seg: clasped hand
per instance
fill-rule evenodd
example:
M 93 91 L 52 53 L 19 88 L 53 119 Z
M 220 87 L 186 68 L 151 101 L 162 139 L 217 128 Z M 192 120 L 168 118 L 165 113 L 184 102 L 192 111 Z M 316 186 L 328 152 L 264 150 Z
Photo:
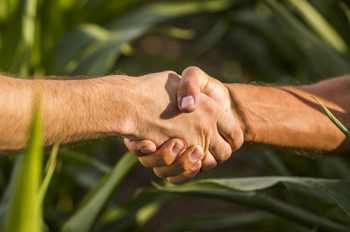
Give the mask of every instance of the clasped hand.
M 199 175 L 200 171 L 209 171 L 219 163 L 223 162 L 229 158 L 232 152 L 240 147 L 244 140 L 240 122 L 238 118 L 233 116 L 230 93 L 224 84 L 206 74 L 197 67 L 189 67 L 182 72 L 182 77 L 173 72 L 165 72 L 147 75 L 140 78 L 140 84 L 143 93 L 141 103 L 144 107 L 138 111 L 136 129 L 132 136 L 125 135 L 125 144 L 139 159 L 142 164 L 147 167 L 153 167 L 156 175 L 162 178 L 166 177 L 170 183 L 179 184 L 190 180 Z M 149 117 L 149 115 L 158 115 L 158 117 Z

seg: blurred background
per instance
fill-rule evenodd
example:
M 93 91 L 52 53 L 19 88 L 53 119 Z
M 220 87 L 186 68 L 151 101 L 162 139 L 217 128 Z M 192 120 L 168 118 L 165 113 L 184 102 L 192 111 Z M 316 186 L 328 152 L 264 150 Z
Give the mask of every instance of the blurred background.
M 230 83 L 236 82 L 281 85 L 296 85 L 313 83 L 320 80 L 350 73 L 350 0 L 344 0 L 230 0 L 202 1 L 109 0 L 0 0 L 0 72 L 15 74 L 19 78 L 27 76 L 63 76 L 70 79 L 77 75 L 91 77 L 112 74 L 124 74 L 136 76 L 167 70 L 173 70 L 180 74 L 184 68 L 194 65 L 223 82 Z M 160 196 L 146 207 L 133 208 L 134 193 L 140 188 L 152 187 L 151 180 L 161 184 L 166 181 L 156 177 L 152 170 L 137 164 L 114 193 L 100 218 L 94 231 L 167 231 L 180 225 L 186 218 L 234 216 L 255 212 L 254 208 L 213 199 L 187 196 L 176 197 Z M 109 138 L 103 140 L 91 141 L 60 149 L 57 167 L 45 201 L 44 217 L 50 231 L 57 231 L 70 216 L 83 197 L 110 169 L 127 150 L 121 138 Z M 320 157 L 308 154 L 301 154 L 245 144 L 224 163 L 219 165 L 211 172 L 202 174 L 200 178 L 210 178 L 278 175 L 350 179 L 349 157 Z M 259 222 L 227 226 L 213 225 L 199 230 L 212 231 L 288 231 L 284 226 Z M 0 191 L 2 195 L 9 180 L 14 158 L 9 156 L 0 158 Z M 267 194 L 313 210 L 304 202 L 300 202 L 280 191 L 266 190 Z M 119 215 L 128 210 L 130 214 L 128 218 Z M 179 227 L 178 231 L 188 231 Z

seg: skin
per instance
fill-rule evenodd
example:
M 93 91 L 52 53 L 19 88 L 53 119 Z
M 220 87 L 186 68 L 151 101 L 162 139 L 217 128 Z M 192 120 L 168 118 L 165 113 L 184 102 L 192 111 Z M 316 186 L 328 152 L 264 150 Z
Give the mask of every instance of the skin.
M 176 73 L 169 71 L 147 75 L 140 77 L 112 76 L 83 80 L 27 80 L 11 78 L 5 75 L 0 75 L 0 107 L 3 111 L 0 115 L 0 153 L 5 154 L 18 152 L 24 148 L 28 139 L 28 133 L 32 119 L 34 100 L 34 92 L 41 93 L 41 107 L 45 147 L 50 147 L 63 135 L 65 145 L 87 140 L 111 136 L 123 136 L 128 139 L 136 140 L 151 139 L 152 146 L 159 147 L 163 145 L 172 147 L 168 156 L 144 158 L 139 160 L 146 166 L 159 167 L 173 165 L 179 172 L 184 166 L 183 162 L 192 154 L 198 156 L 184 175 L 189 179 L 193 178 L 198 172 L 202 166 L 202 158 L 208 154 L 214 157 L 224 154 L 229 157 L 232 149 L 238 148 L 243 142 L 243 133 L 238 127 L 241 140 L 232 137 L 232 132 L 237 130 L 231 115 L 224 111 L 214 100 L 203 94 L 201 102 L 195 112 L 188 114 L 182 113 L 177 106 L 177 91 L 180 78 Z M 166 150 L 158 149 L 165 154 Z M 180 138 L 176 140 L 169 140 L 172 138 Z M 222 122 L 232 122 L 229 124 Z
M 316 96 L 338 119 L 345 127 L 350 128 L 350 97 L 348 93 L 350 88 L 350 76 L 344 76 L 323 81 L 310 85 L 298 86 L 266 87 L 243 84 L 224 84 L 206 74 L 197 67 L 190 67 L 184 70 L 177 94 L 178 106 L 181 111 L 187 113 L 196 111 L 203 100 L 203 94 L 216 101 L 224 111 L 231 115 L 236 126 L 240 127 L 243 132 L 244 142 L 261 144 L 303 151 L 311 153 L 344 155 L 350 153 L 350 143 L 335 125 L 330 121 L 316 101 L 310 95 Z M 131 151 L 144 159 L 152 157 L 155 161 L 158 157 L 167 156 L 172 143 L 167 141 L 158 151 L 149 140 L 137 141 L 131 141 L 126 139 L 125 144 Z M 154 172 L 160 177 L 167 177 L 170 182 L 178 184 L 189 180 L 185 172 L 172 165 L 154 168 Z M 208 154 L 202 159 L 202 167 L 215 167 L 217 163 L 224 161 L 227 157 L 217 159 L 217 155 L 211 159 L 207 158 Z M 193 105 L 184 107 L 181 103 L 183 97 L 194 96 Z M 189 158 L 183 161 L 184 170 L 192 163 Z

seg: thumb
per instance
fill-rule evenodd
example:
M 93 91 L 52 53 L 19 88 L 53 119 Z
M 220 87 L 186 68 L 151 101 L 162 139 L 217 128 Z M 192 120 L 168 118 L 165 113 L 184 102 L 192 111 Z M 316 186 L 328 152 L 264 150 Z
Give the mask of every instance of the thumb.
M 179 110 L 184 113 L 189 113 L 195 111 L 199 105 L 201 94 L 210 80 L 210 76 L 197 67 L 192 66 L 187 68 L 183 71 L 181 79 L 178 88 L 177 96 L 178 106 Z

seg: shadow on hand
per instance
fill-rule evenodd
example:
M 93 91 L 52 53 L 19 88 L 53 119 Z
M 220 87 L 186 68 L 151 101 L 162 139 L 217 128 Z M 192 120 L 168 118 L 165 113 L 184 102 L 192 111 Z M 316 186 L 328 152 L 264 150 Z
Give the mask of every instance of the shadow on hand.
M 165 120 L 173 118 L 181 114 L 181 112 L 178 108 L 177 103 L 177 95 L 178 85 L 180 81 L 180 79 L 178 75 L 173 73 L 169 73 L 167 81 L 165 85 L 165 88 L 169 96 L 170 102 L 164 111 L 161 113 L 160 118 Z
M 306 99 L 286 89 L 280 89 L 282 90 L 286 92 L 287 92 L 295 97 L 305 104 L 324 114 L 324 112 L 321 106 L 312 98 Z M 348 153 L 348 149 L 350 142 L 346 137 L 340 145 L 334 150 L 328 153 L 337 153 L 341 155 L 349 155 Z M 347 127 L 349 126 L 345 124 L 347 121 L 348 114 L 346 113 L 341 112 L 338 110 L 333 109 L 329 107 L 328 108 L 330 112 L 342 123 Z M 339 104 L 336 104 L 342 108 L 342 109 L 346 109 L 346 105 L 337 103 Z M 309 91 L 311 95 L 316 95 L 316 94 Z

